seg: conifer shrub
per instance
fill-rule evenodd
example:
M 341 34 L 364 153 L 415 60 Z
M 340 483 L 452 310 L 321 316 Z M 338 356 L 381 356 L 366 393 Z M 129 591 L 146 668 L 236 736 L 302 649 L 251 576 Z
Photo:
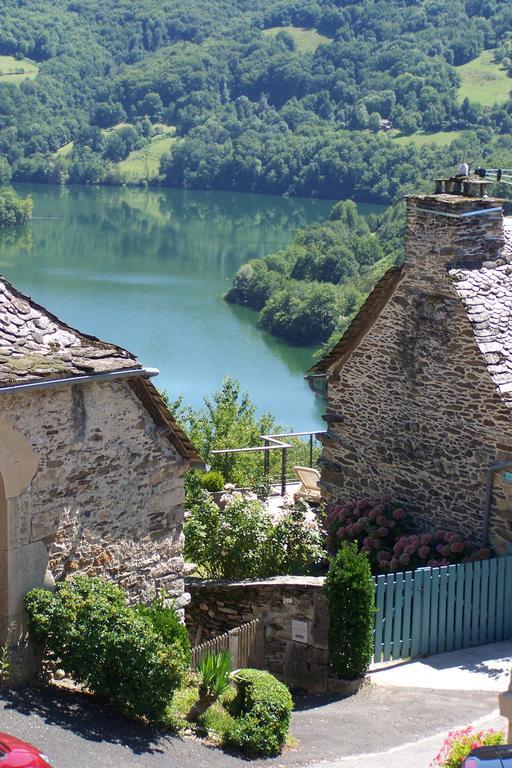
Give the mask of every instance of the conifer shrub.
M 279 754 L 286 742 L 293 706 L 293 700 L 287 687 L 268 672 L 252 669 L 240 669 L 231 676 L 237 688 L 237 694 L 230 706 L 230 710 L 235 720 L 224 736 L 224 745 L 238 749 L 249 755 L 260 755 L 269 756 Z
M 329 628 L 328 637 L 330 661 L 336 675 L 339 679 L 354 680 L 365 676 L 373 656 L 373 644 L 375 587 L 368 558 L 364 553 L 359 552 L 356 545 L 352 543 L 344 543 L 331 562 L 325 583 L 329 607 Z
M 222 491 L 224 487 L 225 481 L 224 477 L 220 471 L 216 470 L 211 470 L 199 475 L 201 486 L 206 490 L 213 493 Z
M 55 661 L 74 680 L 98 695 L 104 697 L 118 710 L 129 716 L 143 717 L 151 722 L 161 722 L 173 693 L 181 683 L 190 663 L 190 648 L 187 633 L 174 609 L 164 605 L 163 597 L 158 598 L 149 606 L 129 606 L 124 592 L 116 586 L 101 579 L 79 576 L 57 585 L 55 592 L 39 589 L 32 590 L 24 597 L 29 619 L 29 631 L 32 637 L 43 646 L 47 659 Z

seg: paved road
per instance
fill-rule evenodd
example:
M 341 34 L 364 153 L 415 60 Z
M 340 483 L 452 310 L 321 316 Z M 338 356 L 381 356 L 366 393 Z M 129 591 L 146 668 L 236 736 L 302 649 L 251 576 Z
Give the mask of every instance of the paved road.
M 56 768 L 171 768 L 240 768 L 247 765 L 247 761 L 189 738 L 182 739 L 160 734 L 112 714 L 97 704 L 94 699 L 66 692 L 44 689 L 27 688 L 3 694 L 0 700 L 0 728 L 35 744 L 52 757 Z M 288 751 L 277 759 L 252 761 L 257 765 L 264 765 L 270 768 L 301 766 L 322 762 L 331 763 L 345 756 L 386 751 L 414 741 L 425 739 L 452 727 L 472 721 L 489 714 L 496 708 L 496 693 L 485 691 L 471 694 L 454 691 L 437 691 L 413 688 L 402 689 L 372 686 L 366 686 L 355 696 L 340 700 L 321 697 L 305 697 L 298 700 L 292 730 L 300 743 L 297 749 Z M 421 763 L 408 763 L 416 768 L 422 768 Z M 346 768 L 350 768 L 357 763 L 346 763 Z

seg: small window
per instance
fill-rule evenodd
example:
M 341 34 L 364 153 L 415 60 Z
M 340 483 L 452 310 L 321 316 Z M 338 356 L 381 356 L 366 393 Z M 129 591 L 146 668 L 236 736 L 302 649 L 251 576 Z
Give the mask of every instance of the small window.
M 503 473 L 503 478 L 504 482 L 511 484 L 512 484 L 512 470 L 508 470 L 504 472 Z

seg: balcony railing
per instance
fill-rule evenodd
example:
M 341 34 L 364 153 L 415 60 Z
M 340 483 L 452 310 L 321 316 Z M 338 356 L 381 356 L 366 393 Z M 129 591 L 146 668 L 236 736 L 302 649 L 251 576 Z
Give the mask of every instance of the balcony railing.
M 265 478 L 270 476 L 270 453 L 273 451 L 281 451 L 280 475 L 281 495 L 285 496 L 288 478 L 287 469 L 289 451 L 297 447 L 297 444 L 286 442 L 284 438 L 308 438 L 309 448 L 309 466 L 314 467 L 314 452 L 315 442 L 318 442 L 318 435 L 325 434 L 325 430 L 317 431 L 311 431 L 284 433 L 259 436 L 264 445 L 241 448 L 225 449 L 211 451 L 212 455 L 224 455 L 253 452 L 259 452 L 263 453 L 263 470 Z

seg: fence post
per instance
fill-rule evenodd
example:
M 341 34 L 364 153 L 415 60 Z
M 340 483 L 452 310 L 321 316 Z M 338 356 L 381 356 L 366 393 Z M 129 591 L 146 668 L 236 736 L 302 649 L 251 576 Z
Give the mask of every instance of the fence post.
M 270 451 L 266 450 L 265 452 L 264 450 L 264 476 L 268 478 L 270 467 Z M 264 446 L 267 447 L 269 446 L 269 442 L 268 440 L 264 440 Z
M 286 473 L 287 453 L 287 449 L 283 447 L 282 451 L 282 455 L 281 478 L 281 495 L 284 496 L 286 492 Z
M 313 432 L 309 437 L 309 465 L 312 469 L 313 465 Z
M 239 669 L 239 632 L 238 627 L 234 629 L 229 631 L 228 634 L 228 646 L 229 652 L 231 656 L 231 661 L 232 669 Z

